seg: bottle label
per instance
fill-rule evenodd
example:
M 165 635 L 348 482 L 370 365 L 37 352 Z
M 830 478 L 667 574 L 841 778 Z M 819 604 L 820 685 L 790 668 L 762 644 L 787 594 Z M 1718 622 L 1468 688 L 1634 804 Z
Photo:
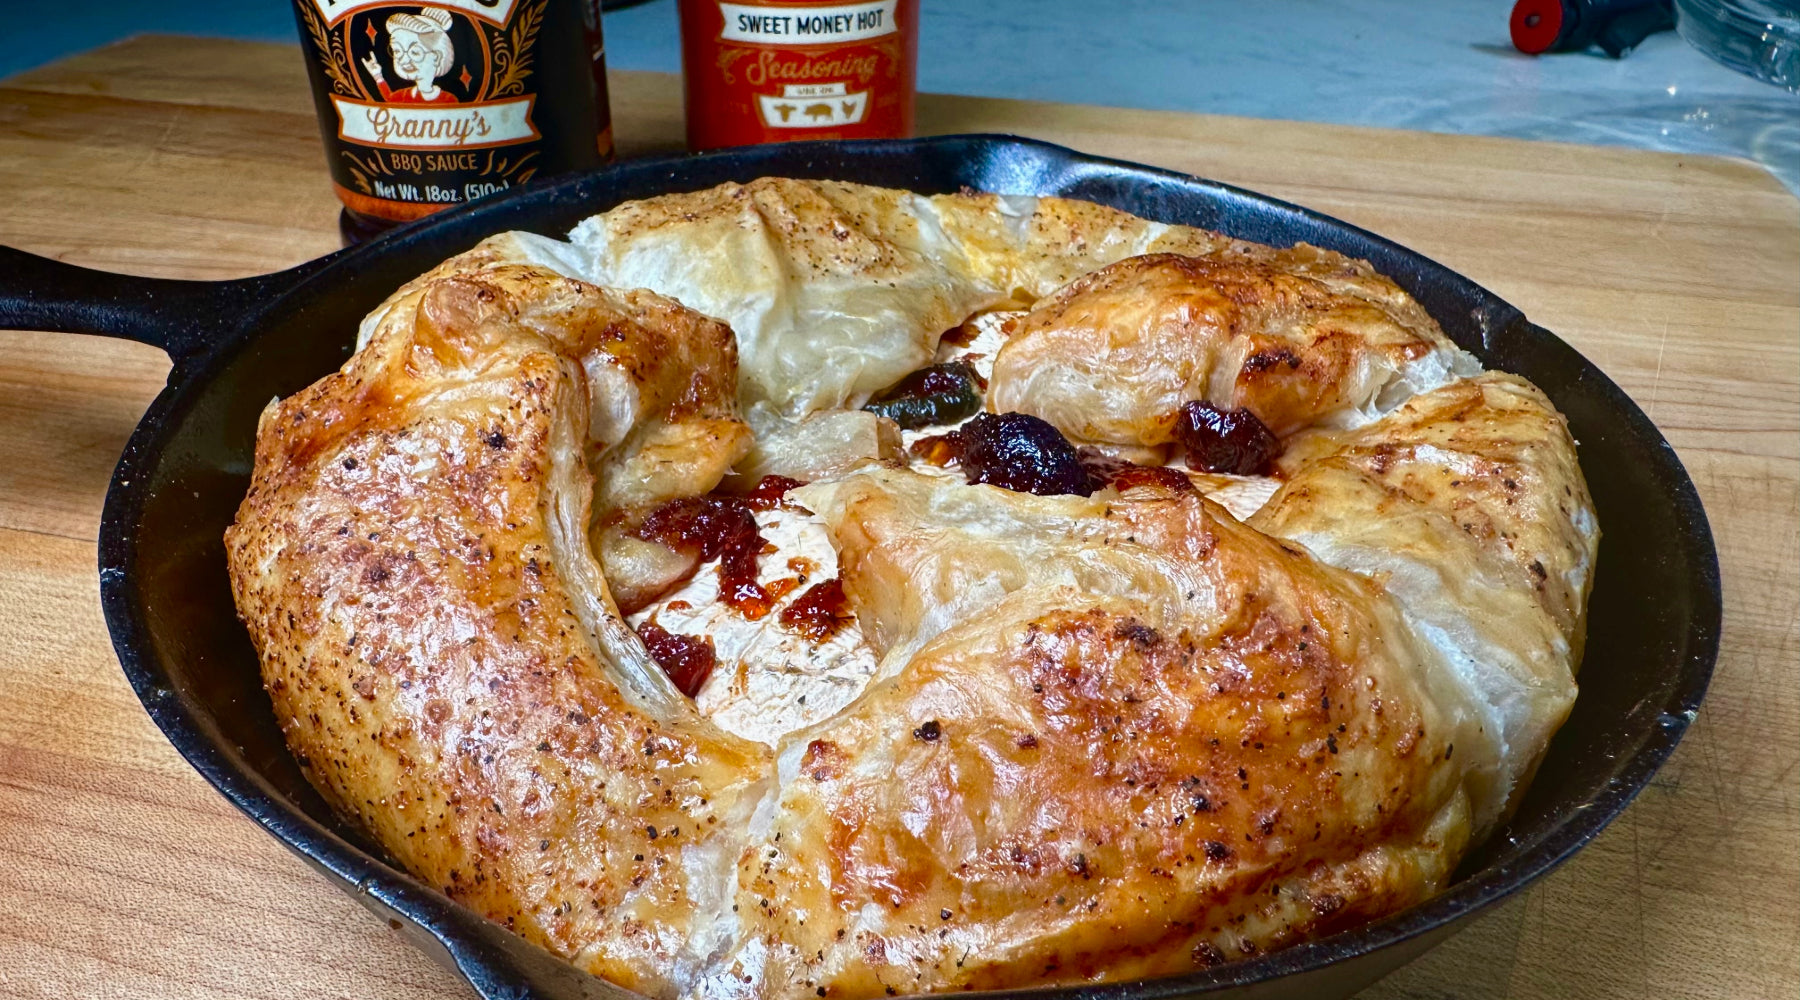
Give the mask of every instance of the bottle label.
M 683 0 L 682 23 L 690 146 L 702 148 L 789 139 L 895 137 L 912 132 L 917 0 L 869 0 L 857 3 Z
M 598 30 L 582 25 L 582 13 L 569 0 L 451 0 L 398 4 L 390 0 L 294 0 L 339 197 L 353 210 L 390 219 L 408 219 L 526 182 L 541 171 L 590 165 L 611 150 L 603 97 Z M 546 114 L 546 100 L 562 107 L 562 113 Z
M 340 119 L 339 137 L 356 143 L 393 149 L 468 149 L 512 144 L 540 137 L 531 123 L 530 114 L 532 97 L 455 107 L 410 107 L 357 101 L 332 95 L 332 101 Z
M 859 41 L 896 33 L 899 28 L 895 17 L 898 0 L 879 0 L 868 3 L 771 11 L 768 7 L 723 2 L 719 5 L 724 18 L 721 40 L 772 45 L 799 46 Z
M 778 95 L 758 94 L 757 98 L 763 123 L 769 128 L 796 129 L 859 123 L 863 121 L 868 105 L 869 91 L 849 92 L 845 82 L 826 84 L 802 85 L 785 84 Z
M 504 26 L 517 0 L 436 0 L 434 6 L 444 9 L 460 11 L 498 26 Z M 392 0 L 312 0 L 312 5 L 324 19 L 327 25 L 334 25 L 344 17 L 366 8 L 392 6 Z

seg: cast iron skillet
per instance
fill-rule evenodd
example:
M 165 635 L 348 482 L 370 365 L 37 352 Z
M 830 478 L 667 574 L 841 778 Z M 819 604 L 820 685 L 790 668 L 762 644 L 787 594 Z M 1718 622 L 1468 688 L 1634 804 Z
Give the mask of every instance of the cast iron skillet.
M 175 361 L 167 387 L 146 412 L 119 462 L 106 502 L 98 545 L 102 603 L 121 665 L 150 715 L 178 750 L 237 807 L 440 961 L 459 971 L 484 998 L 622 998 L 632 996 L 566 965 L 403 873 L 335 819 L 290 759 L 260 683 L 257 661 L 229 596 L 221 537 L 247 487 L 257 414 L 272 397 L 294 393 L 344 362 L 360 318 L 399 285 L 488 235 L 513 228 L 559 236 L 583 218 L 630 199 L 771 175 L 848 180 L 933 193 L 969 188 L 1008 193 L 1065 195 L 1277 245 L 1306 241 L 1370 260 L 1420 301 L 1455 340 L 1491 366 L 1524 375 L 1543 389 L 1570 421 L 1603 529 L 1580 696 L 1513 822 L 1467 861 L 1450 889 L 1418 907 L 1369 926 L 1209 971 L 1155 980 L 1010 992 L 1060 1000 L 1157 1000 L 1206 992 L 1232 997 L 1344 997 L 1422 953 L 1478 912 L 1552 868 L 1597 834 L 1642 788 L 1682 735 L 1703 697 L 1716 651 L 1721 611 L 1715 552 L 1700 501 L 1674 453 L 1640 409 L 1593 365 L 1491 292 L 1429 260 L 1345 223 L 1228 186 L 1008 137 L 956 136 L 920 140 L 766 146 L 695 157 L 631 162 L 465 206 L 279 274 L 215 283 L 147 279 L 89 271 L 0 247 L 0 327 L 106 334 L 158 345 Z

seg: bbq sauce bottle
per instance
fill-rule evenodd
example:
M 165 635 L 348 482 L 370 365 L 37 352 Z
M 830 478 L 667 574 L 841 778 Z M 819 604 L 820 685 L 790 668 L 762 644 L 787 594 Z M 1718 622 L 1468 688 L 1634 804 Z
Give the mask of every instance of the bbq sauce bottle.
M 790 140 L 906 137 L 913 134 L 919 0 L 741 0 L 679 0 L 688 146 L 693 150 Z
M 595 166 L 613 156 L 598 0 L 434 0 L 428 3 L 396 3 L 392 0 L 293 0 L 335 191 L 344 205 L 339 229 L 353 243 L 401 223 L 548 175 Z

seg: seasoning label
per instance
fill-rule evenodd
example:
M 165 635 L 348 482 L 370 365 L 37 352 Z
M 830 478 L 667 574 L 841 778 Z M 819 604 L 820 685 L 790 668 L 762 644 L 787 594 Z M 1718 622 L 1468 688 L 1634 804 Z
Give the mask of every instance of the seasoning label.
M 917 0 L 871 0 L 859 3 L 821 3 L 816 0 L 762 0 L 758 2 L 682 1 L 682 22 L 689 140 L 694 149 L 791 139 L 889 137 L 911 134 Z
M 572 0 L 440 0 L 396 5 L 392 0 L 295 0 L 339 196 L 352 210 L 402 220 L 523 183 L 543 170 L 589 165 L 611 146 L 604 131 L 604 105 L 594 107 L 600 76 L 598 28 L 582 25 L 582 12 Z M 563 107 L 553 121 L 540 120 L 551 106 Z
M 849 93 L 846 84 L 840 82 L 820 85 L 784 85 L 779 95 L 757 95 L 764 124 L 774 128 L 803 128 L 860 123 L 868 106 L 868 91 Z
M 894 34 L 898 29 L 896 18 L 897 0 L 878 0 L 874 2 L 834 6 L 780 9 L 736 3 L 718 4 L 725 20 L 721 40 L 772 45 L 800 46 L 858 41 Z

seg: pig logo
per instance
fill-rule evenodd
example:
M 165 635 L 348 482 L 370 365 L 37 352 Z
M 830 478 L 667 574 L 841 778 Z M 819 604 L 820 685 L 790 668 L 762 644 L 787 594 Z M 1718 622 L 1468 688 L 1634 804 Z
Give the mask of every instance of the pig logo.
M 777 129 L 811 129 L 836 128 L 861 122 L 869 110 L 869 92 L 847 93 L 847 84 L 841 83 L 785 85 L 781 94 L 759 94 L 755 96 L 760 117 L 765 126 Z

